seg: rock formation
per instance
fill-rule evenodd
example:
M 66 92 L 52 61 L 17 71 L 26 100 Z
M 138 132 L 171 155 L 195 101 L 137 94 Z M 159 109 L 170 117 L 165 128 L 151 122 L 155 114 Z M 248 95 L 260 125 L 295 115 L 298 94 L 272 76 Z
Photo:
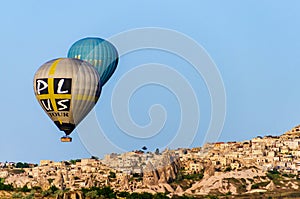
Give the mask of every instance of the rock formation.
M 158 184 L 158 180 L 159 180 L 157 171 L 151 162 L 149 161 L 146 166 L 144 170 L 143 171 L 143 184 L 147 186 L 157 185 Z

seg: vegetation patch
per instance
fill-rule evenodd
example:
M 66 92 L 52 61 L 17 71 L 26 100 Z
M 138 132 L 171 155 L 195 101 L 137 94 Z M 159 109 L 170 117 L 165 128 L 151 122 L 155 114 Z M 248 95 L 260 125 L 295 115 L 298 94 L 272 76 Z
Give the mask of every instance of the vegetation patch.
M 237 188 L 237 192 L 239 193 L 243 193 L 246 192 L 246 180 L 244 179 L 228 178 L 225 178 L 223 179 L 229 181 L 227 182 L 233 185 Z
M 255 189 L 264 188 L 271 182 L 269 181 L 265 181 L 267 182 L 262 182 L 253 184 L 251 187 L 251 189 Z
M 13 191 L 14 189 L 12 185 L 10 185 L 4 184 L 4 179 L 2 178 L 0 178 L 0 190 L 9 191 Z

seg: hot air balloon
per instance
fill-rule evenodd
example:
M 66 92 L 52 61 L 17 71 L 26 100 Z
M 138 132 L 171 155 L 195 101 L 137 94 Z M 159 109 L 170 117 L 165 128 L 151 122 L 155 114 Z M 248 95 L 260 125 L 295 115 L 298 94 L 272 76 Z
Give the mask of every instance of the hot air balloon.
M 95 66 L 100 75 L 100 79 L 102 86 L 107 82 L 114 72 L 117 66 L 118 62 L 118 53 L 115 47 L 109 42 L 103 39 L 99 38 L 91 37 L 87 37 L 89 38 L 84 38 L 74 43 L 69 49 L 67 57 L 80 59 L 88 62 L 94 66 Z
M 69 142 L 73 140 L 69 136 L 75 128 L 84 118 L 90 111 L 94 107 L 100 96 L 101 90 L 100 79 L 100 75 L 92 65 L 87 62 L 78 59 L 64 58 L 59 58 L 47 62 L 40 67 L 35 74 L 34 79 L 34 92 L 39 103 L 43 109 L 60 130 L 64 132 L 66 136 L 61 138 L 61 142 Z

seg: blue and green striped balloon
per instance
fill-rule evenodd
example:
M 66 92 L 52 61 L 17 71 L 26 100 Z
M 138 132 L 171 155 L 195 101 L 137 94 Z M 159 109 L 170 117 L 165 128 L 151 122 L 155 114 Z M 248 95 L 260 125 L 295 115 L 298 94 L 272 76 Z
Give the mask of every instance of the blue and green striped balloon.
M 95 66 L 100 75 L 100 80 L 102 85 L 103 85 L 107 82 L 114 72 L 117 66 L 118 62 L 118 53 L 115 47 L 109 42 L 101 38 L 91 37 L 87 37 L 89 38 L 84 38 L 74 43 L 69 49 L 67 57 L 70 58 L 75 58 L 83 60 L 88 62 L 94 66 Z

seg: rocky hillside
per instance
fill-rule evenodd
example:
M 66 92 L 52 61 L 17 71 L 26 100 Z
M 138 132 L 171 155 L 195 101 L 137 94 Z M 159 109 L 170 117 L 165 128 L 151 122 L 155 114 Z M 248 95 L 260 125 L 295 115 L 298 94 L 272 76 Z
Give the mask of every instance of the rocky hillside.
M 182 196 L 189 197 L 202 198 L 209 195 L 221 197 L 226 196 L 237 198 L 246 198 L 250 195 L 259 197 L 262 192 L 265 195 L 276 196 L 280 197 L 287 194 L 296 195 L 300 185 L 300 181 L 295 175 L 289 174 L 284 174 L 277 171 L 263 171 L 261 167 L 253 166 L 237 170 L 223 171 L 218 171 L 218 168 L 207 162 L 203 165 L 203 169 L 199 173 L 185 174 L 181 167 L 180 160 L 170 161 L 168 165 L 161 167 L 154 167 L 152 163 L 148 163 L 145 169 L 143 177 L 125 177 L 120 181 L 111 178 L 107 185 L 112 189 L 116 197 L 121 193 L 147 193 L 151 194 L 164 193 L 165 197 L 174 198 L 179 198 Z M 97 195 L 93 186 L 87 187 L 85 194 L 81 191 L 60 190 L 56 188 L 55 183 L 63 183 L 58 180 L 54 180 L 51 187 L 46 190 L 39 190 L 32 187 L 24 190 L 24 188 L 29 181 L 30 177 L 27 178 L 19 174 L 19 178 L 14 175 L 8 174 L 6 181 L 14 187 L 23 187 L 23 188 L 17 188 L 13 191 L 0 191 L 0 198 L 71 198 L 93 198 L 91 194 Z M 61 179 L 62 173 L 58 171 L 57 179 Z M 99 194 L 103 193 L 100 190 Z M 48 180 L 47 185 L 50 183 Z

